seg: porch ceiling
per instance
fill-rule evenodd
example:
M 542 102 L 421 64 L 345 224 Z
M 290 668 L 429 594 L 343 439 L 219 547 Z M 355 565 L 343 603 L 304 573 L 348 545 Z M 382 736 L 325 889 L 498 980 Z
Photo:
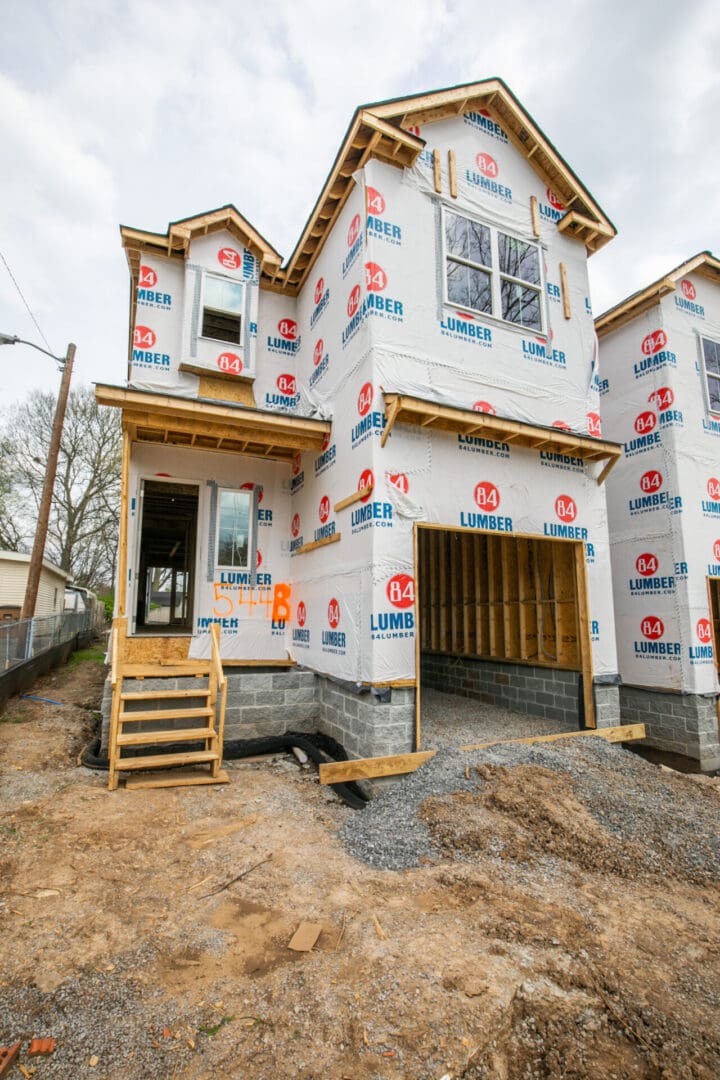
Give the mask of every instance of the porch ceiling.
M 331 422 L 266 412 L 239 405 L 221 404 L 203 399 L 191 399 L 101 384 L 95 384 L 96 399 L 99 404 L 122 409 L 123 425 L 133 441 L 252 456 L 266 459 L 290 461 L 297 452 L 309 450 L 321 451 L 325 437 L 331 430 Z
M 544 450 L 580 458 L 584 461 L 606 462 L 596 480 L 601 484 L 614 464 L 622 456 L 622 448 L 619 444 L 572 432 L 531 424 L 470 410 L 447 406 L 428 400 L 391 393 L 384 393 L 386 425 L 382 438 L 383 446 L 395 422 L 410 424 L 433 430 L 439 430 L 505 442 L 538 450 Z

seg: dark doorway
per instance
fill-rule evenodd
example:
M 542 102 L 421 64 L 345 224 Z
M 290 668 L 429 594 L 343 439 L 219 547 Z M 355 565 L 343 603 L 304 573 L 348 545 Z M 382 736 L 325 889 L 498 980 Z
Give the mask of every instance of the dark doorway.
M 148 633 L 191 633 L 193 620 L 192 601 L 194 589 L 194 577 L 198 508 L 198 487 L 190 484 L 168 483 L 144 480 L 143 493 L 136 617 L 136 629 Z

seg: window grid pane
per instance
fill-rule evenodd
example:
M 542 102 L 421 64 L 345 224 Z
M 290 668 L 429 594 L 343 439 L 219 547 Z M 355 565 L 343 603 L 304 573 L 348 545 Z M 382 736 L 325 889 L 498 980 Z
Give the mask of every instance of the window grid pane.
M 245 492 L 221 491 L 220 496 L 218 540 L 218 565 L 239 568 L 247 568 L 249 544 L 249 522 L 251 495 Z
M 486 313 L 492 313 L 491 277 L 489 273 L 471 266 L 448 259 L 447 264 L 447 293 L 449 302 Z
M 712 340 L 706 339 L 702 339 L 702 343 L 706 369 L 709 374 L 720 375 L 720 345 Z
M 540 306 L 540 294 L 535 289 L 527 288 L 517 283 L 502 279 L 501 286 L 502 318 L 522 327 L 537 330 L 541 329 Z
M 527 283 L 536 286 L 540 284 L 540 277 L 539 254 L 537 248 L 530 244 L 502 233 L 498 233 L 499 266 L 501 272 Z
M 219 311 L 228 312 L 237 314 L 242 313 L 244 286 L 240 283 L 218 277 L 207 275 L 205 279 L 203 301 L 204 306 Z
M 720 412 L 720 379 L 709 374 L 707 377 L 708 392 L 710 408 L 713 412 Z

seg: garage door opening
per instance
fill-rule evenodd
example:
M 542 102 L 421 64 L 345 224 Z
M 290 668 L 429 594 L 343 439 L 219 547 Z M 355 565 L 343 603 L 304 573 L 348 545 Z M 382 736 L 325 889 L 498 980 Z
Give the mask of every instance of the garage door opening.
M 542 735 L 595 726 L 592 690 L 591 645 L 586 586 L 584 544 L 577 542 L 417 525 L 416 579 L 419 629 L 417 644 L 417 744 L 428 749 Z

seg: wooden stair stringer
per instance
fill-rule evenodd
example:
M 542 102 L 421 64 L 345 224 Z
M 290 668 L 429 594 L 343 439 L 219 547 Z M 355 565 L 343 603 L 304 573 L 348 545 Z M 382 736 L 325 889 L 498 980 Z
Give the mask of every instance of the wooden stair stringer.
M 211 630 L 212 654 L 210 660 L 144 664 L 125 661 L 126 619 L 115 619 L 111 637 L 111 675 L 112 697 L 108 754 L 109 760 L 108 788 L 117 789 L 120 773 L 150 769 L 155 770 L 172 769 L 171 777 L 156 786 L 195 786 L 201 783 L 227 783 L 229 777 L 221 770 L 226 688 L 226 681 L 219 656 L 219 632 L 217 626 Z M 157 679 L 194 678 L 198 683 L 197 687 L 157 689 Z M 124 690 L 125 679 L 140 680 L 153 679 L 153 690 Z M 178 721 L 179 727 L 138 731 L 136 725 L 171 721 Z M 153 748 L 151 753 L 123 756 L 123 747 Z M 182 751 L 172 747 L 173 743 L 200 742 L 198 749 Z M 154 787 L 152 779 L 130 785 L 134 787 Z M 209 772 L 198 777 L 197 766 L 209 766 Z

